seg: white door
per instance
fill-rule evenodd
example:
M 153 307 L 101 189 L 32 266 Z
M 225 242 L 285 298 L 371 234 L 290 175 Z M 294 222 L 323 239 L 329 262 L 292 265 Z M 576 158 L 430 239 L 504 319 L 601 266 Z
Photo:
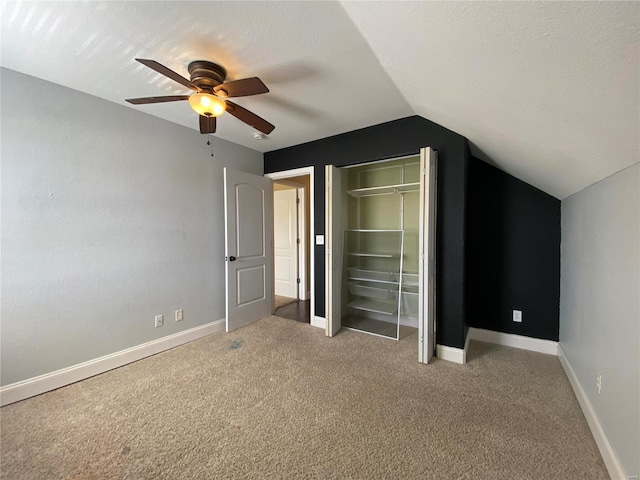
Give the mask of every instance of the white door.
M 422 148 L 420 154 L 421 170 L 420 181 L 421 185 L 420 192 L 420 228 L 419 248 L 420 252 L 419 273 L 420 291 L 419 298 L 419 362 L 428 363 L 432 357 L 435 349 L 435 242 L 437 190 L 437 153 L 430 148 Z
M 298 298 L 298 247 L 297 206 L 297 188 L 273 191 L 274 199 L 274 262 L 275 294 L 292 298 Z
M 326 335 L 332 337 L 341 329 L 341 305 L 342 293 L 341 289 L 342 249 L 342 207 L 341 203 L 342 197 L 341 174 L 338 168 L 328 164 L 325 169 L 326 181 L 325 197 L 326 201 L 325 222 L 325 243 L 326 251 L 325 274 L 325 291 L 326 301 L 325 305 L 326 327 Z
M 273 292 L 273 274 L 272 270 L 273 240 L 272 222 L 273 214 L 273 200 L 271 179 L 225 168 L 224 174 L 225 223 L 226 305 L 226 331 L 228 332 L 270 315 L 272 310 Z

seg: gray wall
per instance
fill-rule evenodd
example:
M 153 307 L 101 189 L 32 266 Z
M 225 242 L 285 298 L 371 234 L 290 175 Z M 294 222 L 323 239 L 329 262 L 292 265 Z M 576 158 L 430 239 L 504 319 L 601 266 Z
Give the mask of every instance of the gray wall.
M 1 73 L 1 219 L 1 380 L 4 385 L 60 369 L 225 317 L 224 286 L 223 166 L 262 175 L 263 154 L 216 138 L 214 157 L 210 156 L 205 137 L 194 131 L 137 111 L 2 68 Z M 155 314 L 165 314 L 165 326 L 155 329 L 153 324 Z M 174 322 L 174 309 L 184 308 L 184 322 Z
M 640 237 L 639 230 L 640 208 L 640 166 L 636 164 L 569 197 L 562 202 L 560 343 L 606 434 L 628 475 L 640 475 L 640 463 L 638 455 L 640 449 L 640 356 L 639 352 L 640 326 Z M 602 393 L 598 394 L 596 386 L 596 372 L 602 373 Z

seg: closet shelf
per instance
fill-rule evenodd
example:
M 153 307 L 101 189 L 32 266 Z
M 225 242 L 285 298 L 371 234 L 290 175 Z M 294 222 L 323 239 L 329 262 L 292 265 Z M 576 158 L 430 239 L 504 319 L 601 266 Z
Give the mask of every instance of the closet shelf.
M 398 302 L 391 303 L 373 300 L 359 299 L 351 302 L 347 304 L 347 307 L 367 311 L 391 315 L 397 314 L 398 308 Z
M 403 282 L 402 280 L 403 287 L 419 287 L 419 273 L 403 272 L 402 277 Z
M 377 286 L 378 287 L 369 286 L 356 283 L 349 283 L 348 286 L 350 294 L 357 295 L 363 297 L 373 298 L 387 300 L 391 298 L 395 298 L 395 295 L 398 291 L 397 286 L 395 289 L 390 287 L 386 288 Z
M 365 282 L 373 282 L 394 285 L 398 285 L 398 272 L 387 270 L 369 270 L 362 268 L 349 267 L 349 280 L 359 280 Z
M 414 292 L 402 290 L 401 294 L 404 295 L 414 295 L 416 296 L 420 294 L 418 292 Z
M 369 233 L 373 233 L 377 234 L 384 233 L 396 233 L 403 232 L 403 230 L 399 229 L 346 229 L 345 232 L 350 232 Z
M 412 192 L 418 192 L 420 189 L 420 182 L 414 183 L 407 183 L 392 185 L 388 185 L 377 187 L 370 187 L 347 190 L 348 194 L 354 197 L 361 197 L 378 195 L 397 194 Z
M 400 254 L 395 252 L 385 253 L 362 252 L 348 252 L 348 255 L 361 257 L 365 257 L 388 258 L 400 258 Z

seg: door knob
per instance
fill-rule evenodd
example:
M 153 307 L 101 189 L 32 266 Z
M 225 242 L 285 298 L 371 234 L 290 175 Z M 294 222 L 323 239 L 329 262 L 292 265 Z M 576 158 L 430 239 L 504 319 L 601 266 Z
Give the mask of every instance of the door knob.
M 229 262 L 230 260 L 231 262 L 236 260 L 236 257 L 234 256 L 230 256 L 229 258 Z

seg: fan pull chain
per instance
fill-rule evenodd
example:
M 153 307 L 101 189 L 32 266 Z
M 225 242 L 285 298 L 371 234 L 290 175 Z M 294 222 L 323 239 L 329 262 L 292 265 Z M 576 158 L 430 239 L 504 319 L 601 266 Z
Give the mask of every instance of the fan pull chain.
M 213 140 L 210 132 L 209 135 L 208 133 L 209 138 L 207 142 L 207 145 L 211 145 L 211 157 L 215 156 L 214 155 L 213 150 Z

